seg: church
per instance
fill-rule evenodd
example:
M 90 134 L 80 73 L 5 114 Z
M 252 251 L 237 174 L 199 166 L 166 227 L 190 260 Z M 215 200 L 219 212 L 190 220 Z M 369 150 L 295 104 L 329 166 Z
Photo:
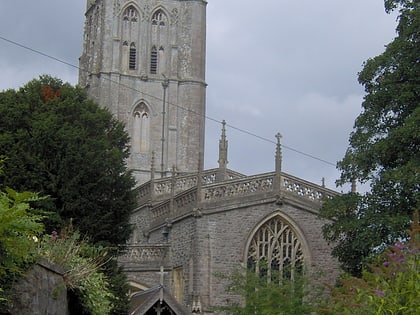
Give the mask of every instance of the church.
M 235 298 L 226 292 L 226 280 L 216 274 L 228 274 L 241 265 L 260 273 L 264 262 L 264 272 L 268 277 L 274 272 L 291 279 L 301 270 L 327 271 L 332 278 L 338 269 L 336 260 L 331 257 L 331 247 L 323 240 L 321 231 L 323 223 L 317 215 L 323 199 L 333 197 L 337 192 L 282 172 L 281 136 L 277 135 L 277 145 L 273 149 L 273 172 L 248 176 L 228 168 L 228 145 L 226 123 L 221 123 L 218 168 L 204 170 L 204 141 L 206 98 L 205 66 L 206 62 L 206 0 L 87 0 L 83 50 L 80 60 L 79 85 L 85 88 L 89 96 L 112 113 L 125 124 L 130 137 L 131 154 L 127 162 L 137 182 L 136 192 L 139 206 L 132 213 L 133 235 L 119 261 L 126 271 L 131 288 L 131 315 L 169 314 L 217 314 L 215 307 L 224 305 Z

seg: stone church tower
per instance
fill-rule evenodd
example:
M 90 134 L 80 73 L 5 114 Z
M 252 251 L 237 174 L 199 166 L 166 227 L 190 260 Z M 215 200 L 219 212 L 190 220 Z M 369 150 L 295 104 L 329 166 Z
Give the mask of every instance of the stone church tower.
M 266 276 L 268 281 L 280 281 L 284 278 L 293 279 L 297 273 L 325 270 L 332 279 L 337 269 L 337 262 L 330 256 L 331 248 L 322 237 L 322 223 L 317 214 L 324 199 L 334 196 L 337 192 L 282 172 L 281 136 L 277 136 L 273 172 L 248 176 L 228 169 L 228 145 L 226 125 L 223 121 L 219 149 L 219 168 L 203 170 L 205 103 L 205 56 L 206 0 L 88 0 L 87 5 L 83 52 L 80 61 L 79 84 L 87 90 L 89 96 L 108 109 L 125 124 L 131 138 L 131 155 L 128 162 L 136 177 L 138 206 L 132 213 L 133 234 L 119 260 L 127 275 L 131 289 L 131 315 L 185 315 L 198 314 L 219 315 L 214 307 L 226 305 L 229 301 L 240 301 L 239 297 L 226 292 L 227 282 L 215 274 L 228 274 L 241 265 Z
M 205 110 L 205 68 L 206 0 L 88 0 L 87 4 L 83 51 L 80 60 L 79 84 L 87 89 L 88 95 L 103 106 L 108 108 L 118 119 L 124 122 L 131 139 L 131 154 L 128 163 L 139 185 L 150 179 L 150 170 L 153 156 L 157 177 L 164 177 L 174 166 L 178 172 L 185 173 L 197 171 L 203 162 Z

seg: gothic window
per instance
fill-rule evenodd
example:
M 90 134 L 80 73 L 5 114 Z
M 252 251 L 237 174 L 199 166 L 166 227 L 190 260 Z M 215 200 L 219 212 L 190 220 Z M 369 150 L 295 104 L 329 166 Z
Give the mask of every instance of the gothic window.
M 162 10 L 159 10 L 155 12 L 152 17 L 152 25 L 164 26 L 167 24 L 167 20 L 166 16 L 163 12 Z
M 282 220 L 281 216 L 277 216 L 264 223 L 254 235 L 250 243 L 247 256 L 247 262 L 248 268 L 263 276 L 266 276 L 268 281 L 279 281 L 279 284 L 284 279 L 294 279 L 297 274 L 303 272 L 303 267 L 304 259 L 301 242 L 294 231 L 289 224 Z
M 130 5 L 123 12 L 121 16 L 121 41 L 122 45 L 121 50 L 121 60 L 122 70 L 134 70 L 138 68 L 137 53 L 137 48 L 139 40 L 139 25 L 138 21 L 139 17 L 139 14 L 137 10 L 134 6 Z
M 163 10 L 159 9 L 152 15 L 151 22 L 151 46 L 150 73 L 153 74 L 165 73 L 166 57 L 165 47 L 168 47 L 168 19 L 166 15 Z
M 134 114 L 133 120 L 132 153 L 143 153 L 147 152 L 149 144 L 150 120 L 150 114 L 148 108 L 145 103 L 140 103 L 134 111 L 133 116 Z
M 156 46 L 153 46 L 151 51 L 150 68 L 150 72 L 151 74 L 155 74 L 157 73 L 158 61 L 158 52 Z
M 133 22 L 137 22 L 138 20 L 138 13 L 134 6 L 130 6 L 124 11 L 123 15 L 123 19 L 124 21 Z
M 136 69 L 136 48 L 135 43 L 131 43 L 130 45 L 129 54 L 129 69 L 132 70 Z

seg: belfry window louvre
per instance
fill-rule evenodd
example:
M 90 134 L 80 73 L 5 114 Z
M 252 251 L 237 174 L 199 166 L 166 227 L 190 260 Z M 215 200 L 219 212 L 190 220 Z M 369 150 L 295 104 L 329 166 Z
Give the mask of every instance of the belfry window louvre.
M 150 68 L 150 72 L 151 74 L 155 74 L 157 73 L 158 65 L 158 52 L 156 46 L 153 46 L 151 52 Z
M 262 225 L 254 235 L 249 246 L 247 258 L 247 265 L 249 269 L 253 270 L 259 275 L 267 277 L 267 281 L 278 281 L 281 283 L 282 279 L 289 279 L 294 280 L 297 274 L 303 273 L 304 255 L 303 257 L 302 245 L 296 234 L 289 224 L 283 221 L 280 216 L 276 216 Z
M 135 70 L 136 68 L 136 48 L 135 43 L 131 43 L 130 45 L 129 54 L 129 69 L 131 70 Z

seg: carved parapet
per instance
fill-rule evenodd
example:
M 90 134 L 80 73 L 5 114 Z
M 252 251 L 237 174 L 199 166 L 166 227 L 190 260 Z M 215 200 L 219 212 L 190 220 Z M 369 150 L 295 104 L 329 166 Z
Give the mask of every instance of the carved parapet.
M 161 262 L 165 261 L 168 257 L 169 249 L 169 244 L 158 244 L 154 245 L 127 245 L 125 249 L 118 258 L 119 263 L 135 263 L 140 265 L 145 264 L 152 262 Z
M 229 180 L 238 179 L 247 177 L 247 176 L 238 172 L 228 169 L 226 171 L 227 176 Z
M 202 185 L 207 185 L 212 184 L 216 182 L 216 176 L 217 172 L 215 171 L 213 172 L 205 172 L 202 176 Z
M 178 178 L 177 179 L 175 183 L 175 193 L 179 193 L 189 189 L 197 185 L 197 176 L 193 175 L 195 176 L 182 177 Z
M 149 182 L 146 183 L 136 188 L 135 190 L 137 198 L 137 201 L 139 205 L 143 204 L 147 202 L 151 199 L 151 183 Z
M 171 192 L 171 187 L 172 185 L 171 180 L 165 179 L 167 180 L 162 181 L 157 179 L 154 185 L 154 194 L 156 197 L 164 195 L 169 195 Z
M 243 179 L 236 180 L 223 183 L 202 188 L 202 198 L 203 202 L 210 201 L 215 201 L 228 198 L 251 195 L 268 192 L 273 190 L 273 184 L 274 174 L 270 174 L 266 175 L 259 176 L 253 177 L 247 177 Z
M 198 189 L 194 188 L 177 196 L 176 197 L 174 201 L 174 214 L 175 216 L 179 216 L 193 211 L 193 210 L 197 205 L 197 190 Z
M 177 176 L 174 181 L 172 178 L 163 178 L 155 180 L 154 189 L 154 196 L 158 198 L 165 196 L 171 193 L 172 184 L 175 188 L 174 193 L 177 194 L 197 186 L 197 174 L 190 174 L 186 175 Z M 207 185 L 212 184 L 216 182 L 216 169 L 206 170 L 202 175 L 201 180 L 202 185 Z M 238 178 L 241 174 L 231 171 L 230 171 L 228 175 L 230 179 L 234 178 Z
M 170 212 L 170 200 L 168 200 L 154 207 L 150 210 L 151 214 L 152 224 L 155 225 L 165 222 L 166 218 L 170 217 L 171 213 Z
M 309 201 L 316 202 L 322 202 L 326 198 L 330 198 L 338 194 L 338 193 L 328 189 L 297 178 L 289 175 L 282 175 L 282 184 L 284 192 L 299 197 L 303 198 Z

